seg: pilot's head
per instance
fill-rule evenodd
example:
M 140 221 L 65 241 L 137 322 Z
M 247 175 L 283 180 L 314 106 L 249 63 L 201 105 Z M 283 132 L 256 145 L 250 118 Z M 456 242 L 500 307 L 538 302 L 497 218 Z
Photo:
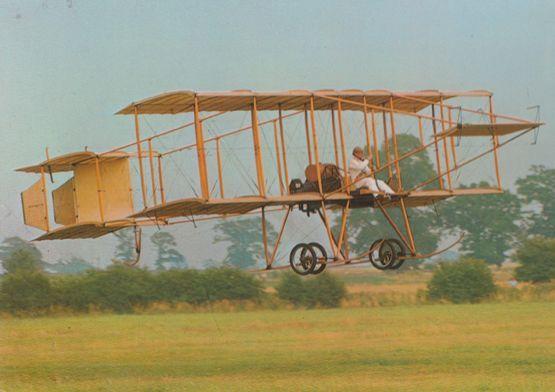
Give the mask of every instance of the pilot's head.
M 364 158 L 364 152 L 362 148 L 358 146 L 356 146 L 353 150 L 352 154 L 357 158 L 361 160 L 365 159 Z

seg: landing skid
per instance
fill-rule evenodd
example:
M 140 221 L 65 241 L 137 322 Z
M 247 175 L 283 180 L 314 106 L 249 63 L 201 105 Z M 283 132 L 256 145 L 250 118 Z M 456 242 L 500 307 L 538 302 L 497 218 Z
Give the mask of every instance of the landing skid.
M 135 266 L 139 263 L 141 254 L 142 244 L 142 231 L 140 227 L 134 226 L 134 239 L 135 245 L 134 249 L 135 253 L 135 257 L 133 259 L 123 260 L 115 259 L 114 262 L 122 263 L 123 264 L 131 267 Z

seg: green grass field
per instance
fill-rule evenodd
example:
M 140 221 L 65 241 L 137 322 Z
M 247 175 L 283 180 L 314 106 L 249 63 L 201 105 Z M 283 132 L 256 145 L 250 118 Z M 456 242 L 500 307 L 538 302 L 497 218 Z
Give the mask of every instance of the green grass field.
M 149 315 L 112 315 L 0 320 L 0 390 L 5 391 L 68 391 L 91 390 L 114 391 L 233 390 L 375 390 L 522 391 L 555 390 L 555 303 L 450 305 L 322 310 L 268 311 Z

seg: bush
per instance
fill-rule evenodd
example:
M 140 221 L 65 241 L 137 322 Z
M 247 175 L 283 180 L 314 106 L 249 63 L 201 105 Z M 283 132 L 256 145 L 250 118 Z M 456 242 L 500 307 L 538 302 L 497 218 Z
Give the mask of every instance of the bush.
M 278 297 L 291 303 L 297 306 L 302 305 L 310 308 L 318 306 L 329 308 L 340 306 L 341 301 L 346 295 L 345 283 L 333 275 L 328 273 L 323 273 L 313 277 L 308 277 L 304 280 L 298 275 L 292 272 L 283 274 L 276 288 Z
M 81 275 L 59 276 L 47 276 L 37 271 L 23 269 L 6 275 L 0 282 L 0 310 L 6 310 L 10 312 L 44 310 L 53 305 L 79 312 L 88 312 L 91 308 L 120 313 L 130 313 L 139 308 L 144 308 L 157 301 L 172 304 L 183 302 L 195 305 L 224 300 L 237 301 L 245 300 L 258 301 L 265 298 L 262 283 L 253 275 L 233 268 L 214 268 L 203 271 L 175 269 L 156 273 L 123 265 L 114 265 L 105 270 L 90 270 Z
M 280 299 L 284 300 L 293 304 L 297 306 L 306 304 L 306 293 L 305 286 L 301 277 L 297 274 L 289 271 L 282 274 L 277 286 L 276 287 L 277 294 Z
M 523 242 L 521 246 L 517 250 L 515 258 L 517 262 L 521 264 L 515 271 L 515 279 L 522 281 L 529 281 L 534 283 L 543 282 L 548 282 L 555 277 L 555 240 L 537 236 Z
M 319 306 L 328 308 L 335 307 L 339 307 L 343 298 L 346 296 L 346 290 L 344 282 L 333 275 L 328 273 L 322 273 L 313 278 L 306 281 L 306 302 L 309 307 Z
M 193 304 L 200 304 L 207 301 L 207 296 L 201 271 L 193 270 L 181 270 L 173 269 L 160 272 L 154 276 L 154 284 L 155 300 L 160 301 L 167 302 L 171 304 L 178 302 L 185 302 Z
M 257 300 L 261 299 L 264 291 L 262 284 L 253 274 L 234 268 L 223 267 L 221 268 L 213 268 L 205 270 L 202 274 L 202 280 L 205 291 L 205 295 L 206 301 L 233 300 Z
M 431 280 L 428 284 L 428 294 L 430 299 L 435 300 L 448 300 L 454 303 L 461 303 L 468 302 L 475 303 L 491 295 L 495 292 L 496 288 L 493 281 L 493 276 L 486 263 L 482 260 L 470 259 L 463 259 L 456 262 L 439 264 L 435 271 Z
M 55 276 L 51 277 L 51 282 L 53 289 L 53 300 L 54 304 L 79 312 L 85 312 L 89 310 L 89 306 L 95 303 L 95 295 L 88 279 L 90 275 L 84 274 L 85 275 L 71 276 Z
M 32 313 L 43 312 L 51 306 L 53 297 L 52 294 L 52 288 L 47 277 L 41 273 L 37 271 L 20 270 L 9 274 L 2 278 L 0 285 L 0 304 L 2 308 L 14 314 L 20 312 L 28 312 Z
M 87 271 L 83 276 L 67 277 L 58 281 L 56 285 L 56 297 L 60 305 L 65 306 L 77 311 L 87 310 L 92 305 L 102 310 L 107 310 L 119 313 L 132 313 L 134 306 L 145 307 L 154 299 L 154 287 L 152 274 L 145 270 L 119 265 L 114 265 L 103 271 L 93 270 Z

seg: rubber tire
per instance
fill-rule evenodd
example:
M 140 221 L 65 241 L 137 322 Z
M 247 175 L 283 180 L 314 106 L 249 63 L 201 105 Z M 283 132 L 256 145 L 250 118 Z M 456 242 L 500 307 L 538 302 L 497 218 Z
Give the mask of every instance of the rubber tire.
M 369 260 L 374 267 L 379 270 L 384 270 L 388 268 L 382 264 L 381 263 L 379 260 L 374 260 L 372 253 L 369 253 L 368 258 L 369 256 Z M 380 239 L 378 239 L 373 242 L 369 248 L 369 250 L 371 250 L 380 242 L 386 240 Z M 378 250 L 379 252 L 379 247 Z
M 402 257 L 406 255 L 406 250 L 404 244 L 399 240 L 395 238 L 392 238 L 387 240 L 397 246 L 400 249 L 397 253 L 397 262 L 390 266 L 389 269 L 393 270 L 397 270 L 398 269 L 402 266 L 405 261 L 405 259 L 401 259 L 398 257 Z
M 397 259 L 397 254 L 395 248 L 395 247 L 388 239 L 384 240 L 380 246 L 379 250 L 380 260 L 384 260 L 387 255 L 390 255 L 391 259 L 390 260 L 387 264 L 383 264 L 383 261 L 382 264 L 386 266 L 385 267 L 386 269 L 390 269 L 390 267 L 396 263 Z
M 314 269 L 316 265 L 316 255 L 313 249 L 310 245 L 303 243 L 299 243 L 291 250 L 289 259 L 290 265 L 294 272 L 300 275 L 307 275 L 311 273 Z M 296 253 L 301 249 L 301 257 L 305 257 L 304 256 L 308 250 L 312 259 L 311 265 L 307 269 L 299 270 L 295 264 L 295 259 Z
M 323 258 L 327 260 L 327 253 L 324 248 L 321 244 L 314 242 L 309 243 L 309 244 L 313 249 L 317 249 L 321 253 L 322 257 L 320 258 Z M 326 267 L 326 263 L 320 263 L 320 265 L 313 270 L 312 274 L 316 275 L 324 271 Z
M 391 265 L 395 263 L 397 259 L 395 250 L 393 245 L 386 239 L 381 239 L 376 241 L 371 245 L 370 250 L 380 241 L 382 242 L 378 250 L 379 254 L 379 260 L 374 260 L 371 253 L 369 255 L 369 259 L 373 266 L 379 270 L 385 270 L 389 269 Z M 389 253 L 393 256 L 388 263 L 384 264 L 381 260 L 383 260 L 387 251 Z

